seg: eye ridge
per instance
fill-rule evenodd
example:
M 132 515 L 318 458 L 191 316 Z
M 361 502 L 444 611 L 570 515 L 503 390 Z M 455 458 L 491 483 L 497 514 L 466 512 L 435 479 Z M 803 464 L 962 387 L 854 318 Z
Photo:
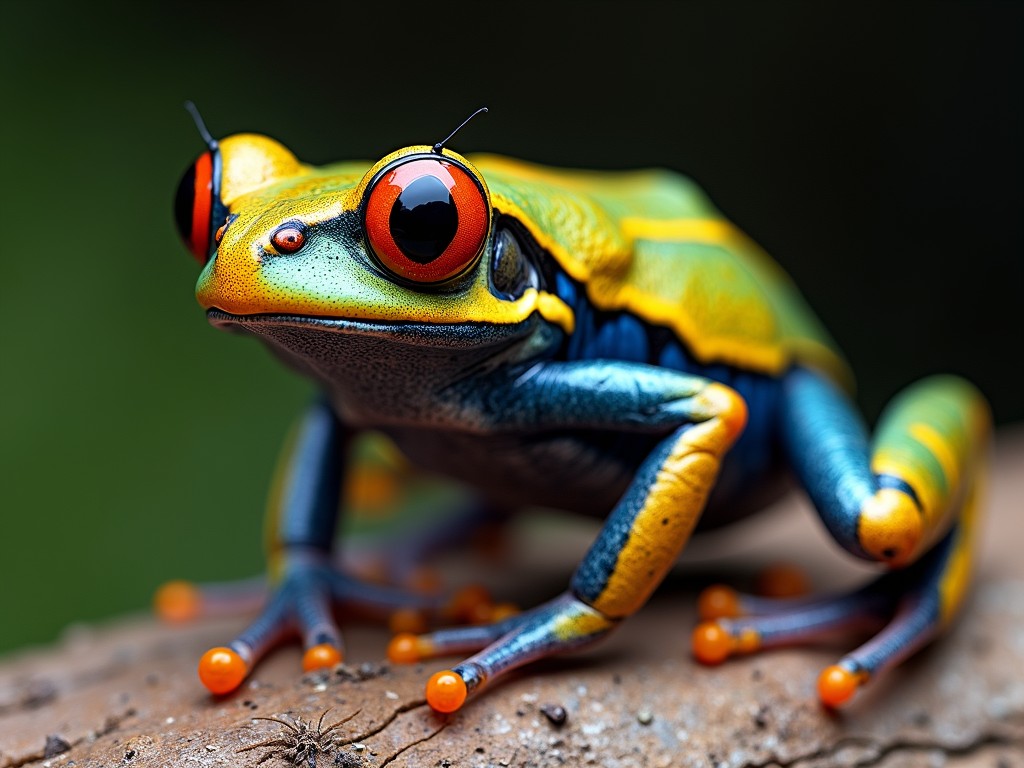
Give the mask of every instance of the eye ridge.
M 425 175 L 416 179 L 406 186 L 393 203 L 389 218 L 389 229 L 396 244 L 405 256 L 415 263 L 427 265 L 441 256 L 454 239 L 458 231 L 459 223 L 458 208 L 450 191 L 441 180 L 434 176 Z

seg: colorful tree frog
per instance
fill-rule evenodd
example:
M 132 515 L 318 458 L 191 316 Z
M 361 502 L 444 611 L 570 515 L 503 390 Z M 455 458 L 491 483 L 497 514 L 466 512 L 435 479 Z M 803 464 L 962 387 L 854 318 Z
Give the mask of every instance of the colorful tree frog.
M 817 688 L 825 705 L 840 706 L 867 680 L 909 656 L 948 623 L 965 596 L 989 421 L 987 404 L 971 384 L 953 377 L 932 377 L 910 387 L 889 406 L 870 440 L 846 390 L 850 381 L 844 361 L 785 273 L 719 213 L 691 180 L 669 171 L 603 172 L 557 170 L 489 154 L 466 158 L 440 145 L 401 148 L 377 162 L 308 166 L 271 138 L 245 133 L 214 141 L 200 124 L 208 147 L 182 179 L 175 206 L 180 235 L 202 266 L 196 296 L 214 327 L 255 334 L 282 360 L 321 385 L 323 396 L 306 413 L 284 457 L 271 504 L 271 595 L 255 622 L 226 646 L 210 650 L 200 662 L 200 678 L 213 693 L 231 692 L 286 631 L 302 635 L 307 670 L 332 665 L 342 657 L 333 604 L 438 609 L 440 599 L 361 580 L 332 564 L 341 487 L 352 439 L 368 430 L 381 431 L 414 464 L 472 486 L 484 507 L 504 510 L 536 504 L 602 516 L 605 523 L 562 595 L 539 607 L 482 624 L 395 637 L 388 652 L 395 661 L 474 653 L 427 683 L 426 698 L 435 711 L 451 712 L 513 667 L 595 642 L 644 605 L 699 524 L 720 525 L 750 513 L 778 494 L 791 469 L 834 539 L 854 556 L 889 566 L 875 582 L 841 597 L 770 600 L 718 589 L 702 597 L 706 619 L 693 634 L 696 658 L 714 664 L 733 654 L 807 639 L 868 618 L 882 627 L 875 637 L 822 672 Z M 170 614 L 194 600 L 216 602 L 216 590 L 186 590 L 166 589 L 159 600 Z

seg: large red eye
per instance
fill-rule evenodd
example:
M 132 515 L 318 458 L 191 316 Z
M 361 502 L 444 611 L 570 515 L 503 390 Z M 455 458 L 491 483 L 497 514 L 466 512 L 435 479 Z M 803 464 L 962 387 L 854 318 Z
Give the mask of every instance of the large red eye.
M 480 186 L 467 171 L 454 162 L 445 159 L 420 156 L 402 161 L 384 170 L 371 185 L 365 211 L 365 231 L 373 252 L 382 265 L 400 278 L 419 283 L 443 282 L 464 272 L 474 264 L 481 251 L 488 229 L 490 214 L 487 200 Z
M 213 249 L 215 228 L 225 220 L 226 210 L 219 197 L 220 158 L 217 149 L 204 153 L 186 172 L 178 187 L 175 200 L 175 220 L 180 236 L 190 251 L 200 263 L 205 264 Z

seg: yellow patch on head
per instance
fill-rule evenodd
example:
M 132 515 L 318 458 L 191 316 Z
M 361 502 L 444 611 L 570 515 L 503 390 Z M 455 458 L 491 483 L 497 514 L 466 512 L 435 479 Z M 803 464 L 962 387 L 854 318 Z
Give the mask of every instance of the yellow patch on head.
M 286 147 L 275 140 L 262 135 L 245 133 L 232 135 L 220 141 L 219 146 L 222 159 L 221 200 L 228 206 L 240 197 L 277 182 L 300 174 L 308 170 Z

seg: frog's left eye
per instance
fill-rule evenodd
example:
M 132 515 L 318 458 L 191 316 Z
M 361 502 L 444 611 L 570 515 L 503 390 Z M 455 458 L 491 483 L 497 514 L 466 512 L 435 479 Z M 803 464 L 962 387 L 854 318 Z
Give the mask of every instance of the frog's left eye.
M 489 226 L 490 212 L 488 201 L 481 184 L 468 169 L 447 158 L 420 155 L 404 158 L 383 169 L 370 184 L 364 214 L 365 232 L 374 255 L 382 266 L 400 278 L 412 282 L 426 284 L 445 282 L 466 272 L 478 261 Z
M 187 170 L 178 187 L 175 200 L 175 219 L 180 236 L 189 250 L 201 264 L 205 264 L 215 248 L 217 229 L 226 220 L 227 210 L 220 198 L 221 172 L 221 161 L 219 149 L 213 149 L 206 152 Z

